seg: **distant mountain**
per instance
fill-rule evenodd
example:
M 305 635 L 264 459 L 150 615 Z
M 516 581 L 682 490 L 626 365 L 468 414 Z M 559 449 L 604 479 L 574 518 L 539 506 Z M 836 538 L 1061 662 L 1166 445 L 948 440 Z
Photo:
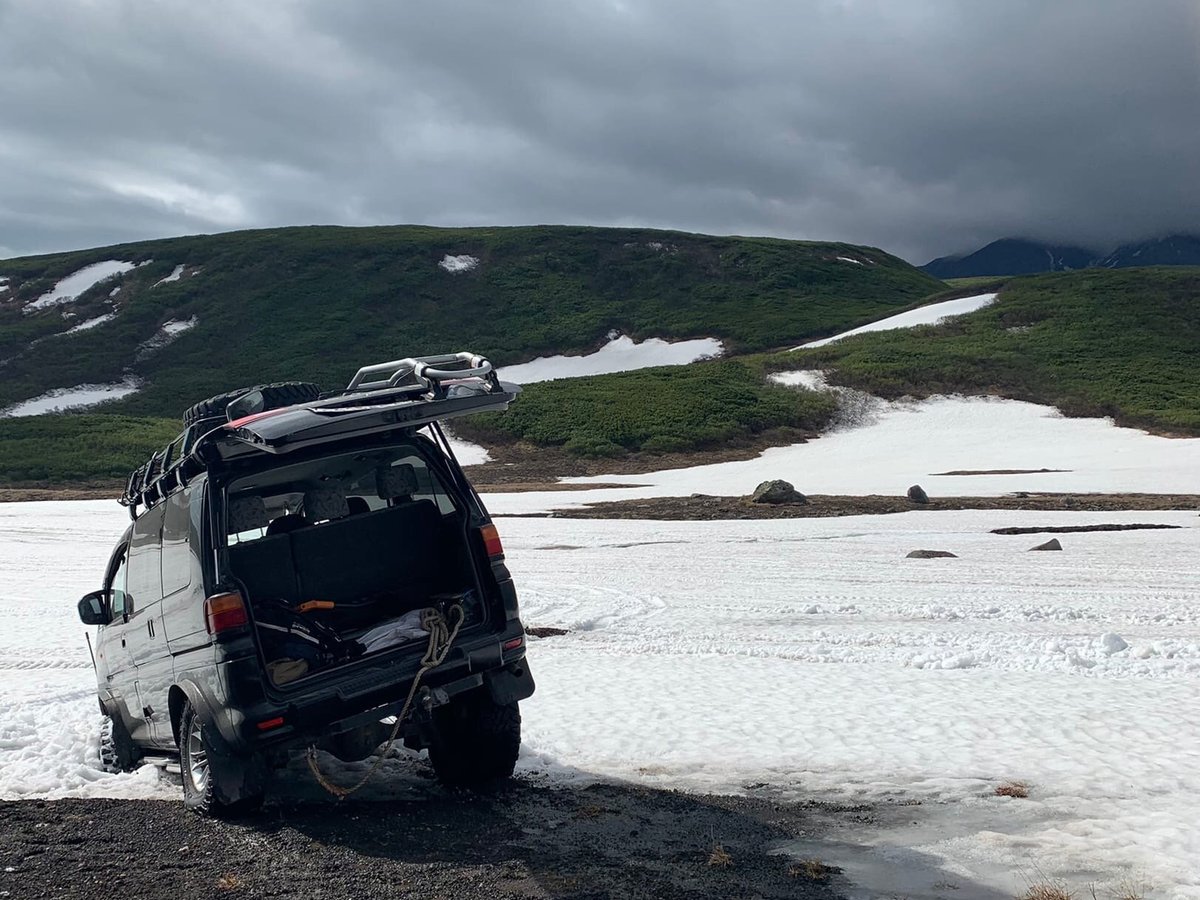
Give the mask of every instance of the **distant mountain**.
M 1022 239 L 1007 238 L 995 241 L 968 255 L 939 257 L 919 268 L 941 279 L 997 275 L 1020 275 L 1069 270 L 1088 267 L 1095 254 L 1080 247 L 1051 245 Z
M 968 255 L 940 257 L 918 268 L 941 279 L 988 276 L 1013 276 L 1096 267 L 1119 268 L 1154 265 L 1200 265 L 1200 236 L 1182 234 L 1126 244 L 1106 256 L 1099 258 L 1092 252 L 1079 247 L 1047 244 L 1023 239 L 1007 238 L 995 241 Z
M 1174 235 L 1166 237 L 1123 245 L 1107 256 L 1095 262 L 1094 265 L 1111 268 L 1156 265 L 1200 265 L 1200 236 L 1190 235 Z

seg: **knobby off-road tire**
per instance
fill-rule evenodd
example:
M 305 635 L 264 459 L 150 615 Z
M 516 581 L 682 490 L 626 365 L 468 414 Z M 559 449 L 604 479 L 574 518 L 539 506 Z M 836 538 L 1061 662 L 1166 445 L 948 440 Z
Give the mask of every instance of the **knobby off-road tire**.
M 519 753 L 521 738 L 521 721 L 518 703 L 497 704 L 486 691 L 477 691 L 435 711 L 434 738 L 429 749 L 430 759 L 438 779 L 447 786 L 462 787 L 487 787 L 511 778 Z
M 202 815 L 224 816 L 245 814 L 257 809 L 263 804 L 264 794 L 260 793 L 230 801 L 223 797 L 214 774 L 214 763 L 220 764 L 221 769 L 226 770 L 237 765 L 208 735 L 208 731 L 190 702 L 186 702 L 180 719 L 179 738 L 181 773 L 185 806 Z
M 104 771 L 111 773 L 129 772 L 137 767 L 141 759 L 141 754 L 134 744 L 127 728 L 121 719 L 106 715 L 101 733 L 100 746 L 100 756 L 101 766 Z
M 317 400 L 320 394 L 320 388 L 316 384 L 304 382 L 282 382 L 242 388 L 214 396 L 195 404 L 184 412 L 183 419 L 185 425 L 189 426 L 206 419 L 217 417 L 223 417 L 229 404 L 251 392 L 258 391 L 263 394 L 263 409 L 272 409 Z

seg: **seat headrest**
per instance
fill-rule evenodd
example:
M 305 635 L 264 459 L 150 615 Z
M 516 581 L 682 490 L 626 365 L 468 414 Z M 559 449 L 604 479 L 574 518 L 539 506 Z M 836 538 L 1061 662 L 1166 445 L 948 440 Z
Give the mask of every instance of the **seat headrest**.
M 418 484 L 414 466 L 410 464 L 380 467 L 376 471 L 376 483 L 378 494 L 383 500 L 393 500 L 399 498 L 408 498 L 417 491 Z
M 245 495 L 232 498 L 228 508 L 228 534 L 238 534 L 267 527 L 268 516 L 264 500 L 260 495 Z
M 304 491 L 303 500 L 303 507 L 305 520 L 310 523 L 343 518 L 349 514 L 346 497 L 342 492 L 328 488 L 315 488 Z

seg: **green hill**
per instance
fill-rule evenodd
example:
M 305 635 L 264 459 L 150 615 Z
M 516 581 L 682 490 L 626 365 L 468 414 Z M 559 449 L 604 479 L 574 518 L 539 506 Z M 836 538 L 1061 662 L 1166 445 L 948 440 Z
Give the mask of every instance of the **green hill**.
M 992 394 L 1057 406 L 1068 415 L 1111 415 L 1118 423 L 1180 434 L 1200 435 L 1200 268 L 1145 268 L 1113 270 L 1093 269 L 1008 280 L 995 304 L 938 326 L 864 334 L 813 350 L 771 356 L 766 363 L 772 368 L 831 368 L 831 381 L 887 397 L 949 393 Z
M 471 348 L 504 365 L 541 355 L 592 349 L 613 329 L 638 337 L 718 337 L 734 352 L 762 350 L 883 315 L 941 287 L 941 283 L 879 250 L 843 245 L 751 238 L 723 238 L 648 230 L 553 227 L 477 229 L 311 227 L 172 239 L 0 262 L 11 289 L 0 296 L 0 370 L 0 407 L 54 388 L 117 381 L 130 372 L 146 380 L 145 389 L 110 410 L 173 417 L 192 401 L 240 384 L 302 378 L 330 387 L 344 383 L 360 364 L 422 353 Z M 79 320 L 110 311 L 109 290 L 119 282 L 116 317 L 97 327 L 68 336 L 58 307 L 27 314 L 21 308 L 61 277 L 107 258 L 147 264 L 91 291 L 72 307 Z M 165 321 L 194 317 L 198 324 L 162 352 L 138 353 Z M 477 268 L 452 275 L 438 265 L 446 255 L 478 258 Z M 180 264 L 188 268 L 179 280 L 153 286 Z M 838 261 L 838 256 L 863 259 L 865 266 Z
M 142 242 L 78 252 L 0 261 L 8 290 L 0 292 L 0 408 L 58 388 L 138 377 L 143 389 L 92 414 L 54 417 L 60 421 L 0 420 L 0 480 L 40 480 L 115 476 L 167 423 L 128 430 L 131 445 L 119 453 L 108 443 L 90 464 L 84 448 L 105 416 L 125 415 L 175 420 L 189 403 L 239 385 L 291 379 L 313 380 L 328 388 L 344 384 L 359 365 L 419 353 L 472 349 L 506 365 L 542 355 L 593 350 L 614 330 L 639 338 L 719 337 L 731 354 L 768 350 L 867 322 L 911 305 L 945 285 L 878 249 L 842 244 L 698 235 L 654 230 L 559 227 L 456 229 L 401 226 L 369 228 L 311 227 L 253 231 Z M 105 259 L 139 264 L 136 268 L 89 290 L 68 305 L 28 311 L 27 305 L 68 274 Z M 196 321 L 164 349 L 151 346 L 164 323 Z M 438 263 L 462 255 L 478 260 L 474 267 L 451 273 Z M 777 397 L 764 397 L 771 419 L 792 420 L 797 412 L 777 409 Z M 71 325 L 111 315 L 93 328 L 66 334 Z M 707 412 L 691 411 L 682 418 L 697 423 L 714 423 Z M 181 278 L 161 283 L 180 266 Z

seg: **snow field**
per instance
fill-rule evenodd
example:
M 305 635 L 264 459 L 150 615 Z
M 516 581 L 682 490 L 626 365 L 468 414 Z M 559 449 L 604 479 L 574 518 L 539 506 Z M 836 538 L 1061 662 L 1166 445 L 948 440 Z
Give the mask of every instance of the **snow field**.
M 843 425 L 807 443 L 771 448 L 752 459 L 640 474 L 564 478 L 566 483 L 623 483 L 638 487 L 581 491 L 486 495 L 492 512 L 514 514 L 583 506 L 591 502 L 702 494 L 725 496 L 748 496 L 760 482 L 781 477 L 805 494 L 902 496 L 910 485 L 920 483 L 931 496 L 1001 496 L 1019 491 L 1082 493 L 1200 493 L 1200 439 L 1172 439 L 1114 425 L 1111 420 L 1066 418 L 1049 406 L 985 397 L 935 397 L 920 401 L 887 402 L 859 394 L 856 423 Z M 776 379 L 816 390 L 824 385 L 818 372 L 781 373 Z M 945 474 L 952 472 L 986 472 L 995 470 L 1033 470 L 1020 474 Z
M 797 797 L 831 795 L 866 801 L 922 800 L 911 816 L 923 824 L 918 845 L 901 849 L 937 859 L 944 875 L 969 877 L 1013 895 L 1023 891 L 1022 873 L 1114 883 L 1128 872 L 1145 872 L 1166 889 L 1160 896 L 1200 897 L 1200 832 L 1191 813 L 1200 799 L 1200 572 L 1184 563 L 1198 551 L 1195 513 L 1105 513 L 1104 521 L 1146 521 L 1185 525 L 1181 530 L 1061 535 L 1063 553 L 1027 553 L 1044 535 L 992 536 L 988 529 L 1013 524 L 1084 524 L 1096 514 L 974 511 L 786 521 L 667 523 L 567 520 L 502 519 L 501 530 L 528 624 L 571 628 L 567 636 L 531 642 L 530 655 L 540 691 L 523 706 L 529 767 L 630 778 L 658 786 L 734 792 L 763 781 Z M 883 828 L 854 835 L 862 856 L 899 855 L 894 834 Z M 994 786 L 1010 778 L 1030 784 L 1029 801 L 994 797 Z M 917 547 L 952 550 L 960 559 L 906 560 L 903 554 Z M 1107 653 L 1104 635 L 1120 634 L 1129 648 Z
M 39 415 L 73 409 L 91 407 L 127 396 L 139 390 L 142 382 L 132 376 L 128 376 L 121 382 L 110 384 L 84 384 L 69 388 L 55 389 L 39 396 L 26 400 L 0 411 L 0 417 L 18 417 Z
M 886 318 L 830 337 L 809 342 L 793 348 L 792 350 L 809 349 L 823 346 L 857 334 L 914 327 L 920 325 L 936 324 L 950 317 L 973 312 L 995 302 L 997 293 L 989 293 L 931 304 Z M 839 260 L 862 264 L 859 260 L 838 256 Z
M 1126 872 L 1143 873 L 1159 887 L 1151 896 L 1200 898 L 1200 832 L 1193 813 L 1200 800 L 1200 574 L 1195 565 L 1200 522 L 1192 512 L 1083 513 L 974 511 L 778 521 L 666 522 L 507 519 L 498 522 L 529 625 L 565 626 L 570 634 L 529 643 L 538 693 L 523 705 L 525 747 L 519 769 L 528 776 L 567 782 L 613 776 L 658 786 L 736 792 L 763 781 L 786 796 L 919 802 L 906 829 L 857 827 L 818 849 L 822 859 L 858 872 L 864 859 L 893 875 L 916 855 L 935 862 L 937 877 L 971 879 L 1012 895 L 1024 890 L 1023 872 L 1113 885 Z M 122 777 L 99 772 L 94 677 L 73 604 L 98 583 L 109 551 L 128 518 L 114 502 L 0 504 L 0 687 L 0 796 L 178 796 L 178 786 L 149 768 Z M 1044 535 L 997 536 L 988 529 L 1012 525 L 1079 525 L 1101 521 L 1177 524 L 1178 530 L 1062 534 L 1062 553 L 1028 553 Z M 410 763 L 397 758 L 367 790 L 375 797 L 413 789 Z M 1030 784 L 1028 800 L 994 797 L 994 786 L 1009 778 Z M 951 550 L 959 559 L 907 560 L 903 554 L 918 547 Z M 307 785 L 308 776 L 296 765 L 285 778 Z
M 70 302 L 99 282 L 135 268 L 134 263 L 112 260 L 108 260 L 89 265 L 59 281 L 53 289 L 25 306 L 25 310 L 30 311 Z
M 556 379 L 622 372 L 657 366 L 682 365 L 702 359 L 719 356 L 725 351 L 723 345 L 719 340 L 708 338 L 670 342 L 655 338 L 635 343 L 630 337 L 613 334 L 607 344 L 591 354 L 580 356 L 540 357 L 528 363 L 505 367 L 497 372 L 504 381 L 520 384 L 528 384 Z

